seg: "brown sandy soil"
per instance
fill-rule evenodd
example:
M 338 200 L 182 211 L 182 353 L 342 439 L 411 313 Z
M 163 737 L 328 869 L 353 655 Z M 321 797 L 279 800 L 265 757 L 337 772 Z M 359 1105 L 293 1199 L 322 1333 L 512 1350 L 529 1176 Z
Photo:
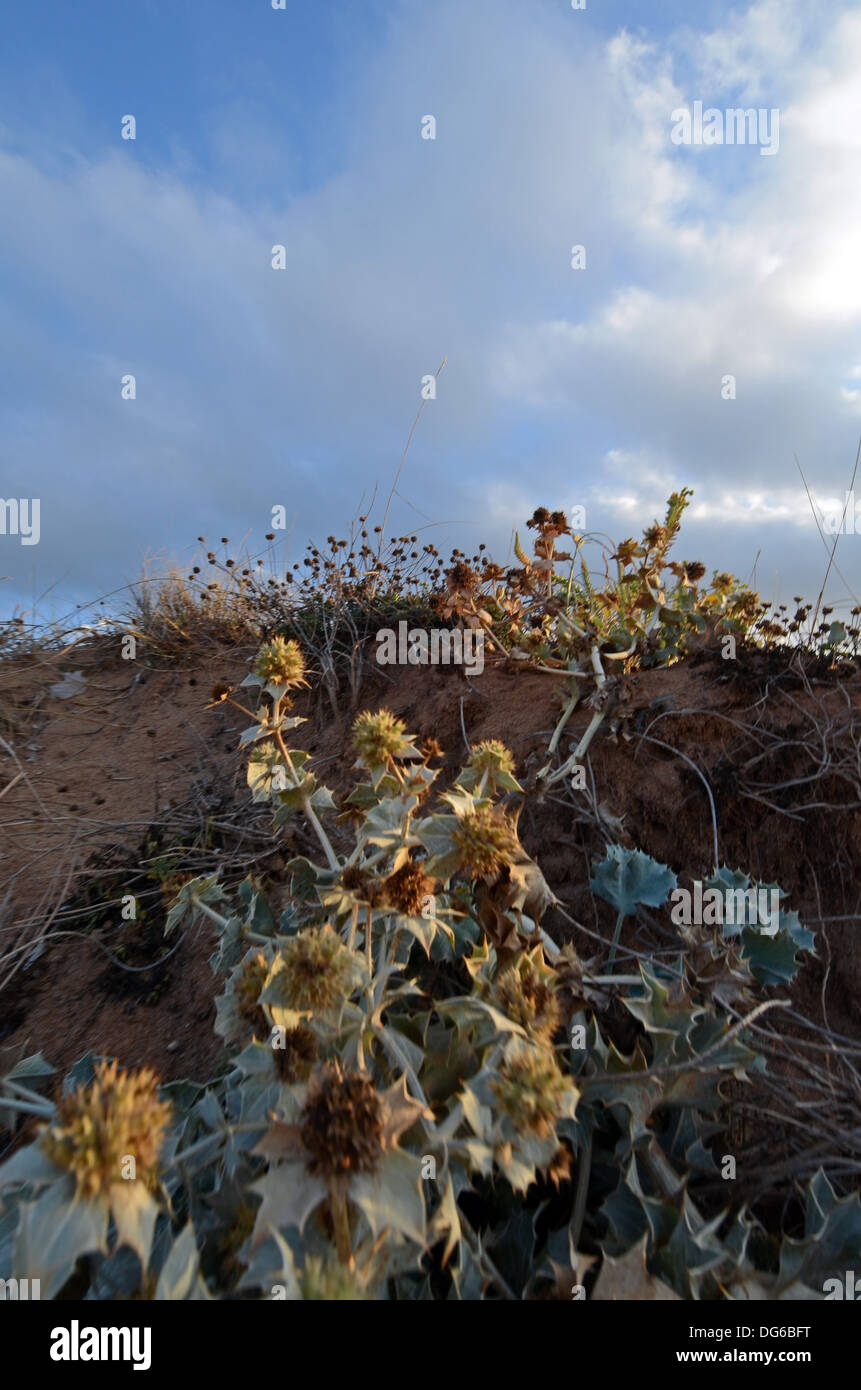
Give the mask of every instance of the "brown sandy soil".
M 227 649 L 162 671 L 119 659 L 118 644 L 105 639 L 57 657 L 11 661 L 0 668 L 0 704 L 7 747 L 0 750 L 0 994 L 0 1061 L 40 1050 L 62 1073 L 88 1049 L 116 1056 L 126 1065 L 152 1065 L 163 1078 L 208 1078 L 218 1063 L 221 1042 L 212 1031 L 216 983 L 208 962 L 213 936 L 203 924 L 184 937 L 164 941 L 163 926 L 174 874 L 211 872 L 220 863 L 229 879 L 253 871 L 268 879 L 282 901 L 284 859 L 311 846 L 302 826 L 273 839 L 268 809 L 251 806 L 237 740 L 245 720 L 228 705 L 206 710 L 215 680 L 240 681 L 252 652 Z M 857 869 L 861 844 L 861 679 L 855 669 L 802 675 L 778 655 L 740 651 L 737 662 L 705 650 L 679 666 L 623 677 L 618 703 L 592 745 L 590 761 L 601 825 L 583 794 L 557 788 L 543 803 L 530 798 L 520 820 L 521 837 L 571 916 L 607 940 L 614 914 L 588 892 L 588 871 L 611 839 L 642 849 L 678 872 L 683 883 L 710 874 L 713 857 L 712 821 L 702 772 L 715 798 L 721 861 L 784 888 L 802 921 L 817 933 L 817 959 L 807 959 L 790 992 L 799 1013 L 855 1040 L 861 1038 L 861 895 Z M 434 736 L 445 749 L 445 781 L 460 767 L 469 741 L 498 736 L 513 749 L 521 782 L 528 783 L 542 763 L 560 707 L 555 679 L 511 666 L 491 665 L 470 683 L 458 670 L 367 667 L 360 703 L 391 708 L 420 737 Z M 295 738 L 317 756 L 317 775 L 339 794 L 353 784 L 347 695 L 336 718 L 327 699 L 309 691 L 295 702 L 309 720 Z M 594 955 L 600 944 L 551 911 L 542 924 L 559 940 L 574 938 L 582 955 Z M 84 685 L 66 699 L 49 691 L 67 672 L 82 672 Z M 576 712 L 561 743 L 563 755 L 588 722 L 589 711 Z M 121 895 L 136 894 L 142 920 L 122 921 Z M 634 944 L 644 925 L 627 923 L 622 943 Z M 179 844 L 182 858 L 164 859 Z

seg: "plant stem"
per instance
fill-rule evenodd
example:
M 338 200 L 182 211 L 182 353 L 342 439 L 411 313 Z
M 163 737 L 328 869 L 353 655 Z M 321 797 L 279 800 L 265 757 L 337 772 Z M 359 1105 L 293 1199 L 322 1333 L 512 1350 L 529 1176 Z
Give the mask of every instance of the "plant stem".
M 548 754 L 551 758 L 555 752 L 564 729 L 580 698 L 580 691 L 574 691 L 568 699 L 555 729 L 548 748 Z
M 340 863 L 322 826 L 310 802 L 310 798 L 306 797 L 302 802 L 302 809 L 316 833 L 327 859 L 330 869 L 336 872 L 340 871 Z
M 203 902 L 197 896 L 192 895 L 192 902 L 198 910 L 208 917 L 221 927 L 226 927 L 229 919 L 216 912 Z
M 340 1263 L 352 1267 L 353 1261 L 348 1207 L 346 1194 L 338 1180 L 334 1178 L 329 1185 L 329 1202 L 333 1223 L 337 1256 Z
M 15 1081 L 8 1077 L 4 1084 L 11 1089 L 16 1096 L 20 1098 L 40 1105 L 51 1104 L 46 1097 Z
M 175 1154 L 167 1166 L 177 1165 L 195 1157 L 215 1141 L 216 1145 L 222 1143 L 225 1135 L 221 1133 L 213 1133 L 205 1136 L 194 1143 L 187 1148 Z M 254 1127 L 264 1130 L 266 1126 L 262 1124 Z
M 615 960 L 616 950 L 619 941 L 622 923 L 624 919 L 625 915 L 624 911 L 619 911 L 612 940 L 610 953 L 607 965 L 608 973 L 612 973 L 612 968 Z
M 354 902 L 351 924 L 347 943 L 348 949 L 353 950 L 355 945 L 355 940 L 357 932 L 358 917 L 359 911 L 359 906 L 358 902 Z
M 563 779 L 569 774 L 573 767 L 579 764 L 588 749 L 595 734 L 606 716 L 604 711 L 596 711 L 577 747 L 559 769 L 542 779 L 547 787 Z
M 0 1108 L 6 1108 L 30 1114 L 39 1115 L 49 1119 L 54 1113 L 54 1106 L 47 1102 L 41 1105 L 21 1099 L 0 1095 Z
M 372 909 L 369 905 L 367 909 L 365 938 L 366 954 L 366 959 L 368 978 L 367 992 L 369 1008 L 373 1009 L 373 978 L 374 974 L 373 965 L 372 920 L 373 915 Z
M 591 1167 L 593 1140 L 590 1132 L 581 1152 L 578 1166 L 577 1183 L 573 1213 L 569 1227 L 570 1238 L 573 1251 L 577 1251 L 580 1236 L 584 1219 Z

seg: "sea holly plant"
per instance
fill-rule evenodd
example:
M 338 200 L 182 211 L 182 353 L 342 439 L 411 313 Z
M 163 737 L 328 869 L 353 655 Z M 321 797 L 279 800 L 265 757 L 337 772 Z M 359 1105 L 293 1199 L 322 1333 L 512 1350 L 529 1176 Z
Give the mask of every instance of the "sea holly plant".
M 42 1126 L 0 1169 L 0 1277 L 41 1276 L 48 1297 L 85 1289 L 90 1298 L 509 1299 L 531 1297 L 559 1284 L 561 1266 L 594 1271 L 605 1257 L 608 1287 L 623 1265 L 681 1298 L 745 1297 L 754 1288 L 789 1290 L 835 1272 L 858 1214 L 817 1182 L 803 1239 L 769 1243 L 746 1211 L 706 1215 L 696 1184 L 713 1177 L 723 1148 L 721 1081 L 755 1076 L 765 1066 L 747 1026 L 757 990 L 786 981 L 811 942 L 794 915 L 781 911 L 775 936 L 747 938 L 747 920 L 721 937 L 694 924 L 680 927 L 679 947 L 625 975 L 611 973 L 622 922 L 640 907 L 663 908 L 677 884 L 676 874 L 641 851 L 611 844 L 589 882 L 617 913 L 607 974 L 543 927 L 559 900 L 518 838 L 518 812 L 527 793 L 510 750 L 499 739 L 478 742 L 450 784 L 442 784 L 440 745 L 418 737 L 390 710 L 362 710 L 353 723 L 356 785 L 337 796 L 317 779 L 312 756 L 291 742 L 304 722 L 290 703 L 306 682 L 304 655 L 294 639 L 266 643 L 244 685 L 260 698 L 251 710 L 217 686 L 213 703 L 232 702 L 251 720 L 243 739 L 250 800 L 271 807 L 275 836 L 293 818 L 303 819 L 317 846 L 289 860 L 287 905 L 271 908 L 263 881 L 203 876 L 183 882 L 167 915 L 166 932 L 189 931 L 201 915 L 215 926 L 216 1024 L 224 1054 L 211 1081 L 158 1083 L 150 1072 L 126 1073 L 112 1059 L 83 1058 L 57 1103 L 43 1096 L 52 1072 L 41 1057 L 25 1058 L 0 1076 L 0 1124 L 14 1131 L 23 1115 Z M 543 550 L 523 581 L 535 602 L 558 595 L 561 520 L 538 521 Z M 661 536 L 642 556 L 620 555 L 622 575 L 640 558 L 650 590 L 660 593 Z M 631 636 L 593 621 L 588 635 L 604 655 Z M 694 609 L 694 574 L 683 572 L 674 605 Z M 570 601 L 604 606 L 584 574 Z M 750 882 L 721 870 L 710 885 L 727 893 Z M 134 1158 L 134 1179 L 121 1166 Z
M 608 969 L 612 969 L 623 922 L 626 916 L 634 914 L 638 904 L 659 907 L 666 902 L 677 881 L 675 873 L 640 850 L 627 848 L 618 844 L 610 844 L 607 849 L 605 858 L 594 870 L 590 880 L 591 889 L 617 909 L 617 917 L 608 962 Z
M 91 1067 L 91 1079 L 67 1088 L 55 1106 L 46 1104 L 42 1110 L 45 1121 L 37 1141 L 18 1150 L 0 1169 L 0 1189 L 10 1193 L 11 1208 L 19 1217 L 10 1250 L 12 1269 L 25 1268 L 29 1278 L 40 1278 L 46 1297 L 54 1297 L 73 1273 L 79 1257 L 128 1245 L 146 1269 L 157 1219 L 166 1206 L 159 1179 L 159 1157 L 167 1135 L 172 1109 L 159 1095 L 152 1071 L 124 1072 L 113 1062 L 99 1060 Z
M 710 892 L 716 901 L 709 905 L 717 910 L 716 920 L 721 925 L 723 940 L 737 942 L 742 956 L 761 985 L 772 986 L 791 982 L 799 968 L 799 951 L 814 952 L 815 935 L 801 924 L 797 912 L 784 910 L 781 904 L 789 896 L 776 884 L 754 883 L 749 874 L 722 866 L 703 885 L 703 901 Z M 708 908 L 704 906 L 703 919 L 708 924 Z

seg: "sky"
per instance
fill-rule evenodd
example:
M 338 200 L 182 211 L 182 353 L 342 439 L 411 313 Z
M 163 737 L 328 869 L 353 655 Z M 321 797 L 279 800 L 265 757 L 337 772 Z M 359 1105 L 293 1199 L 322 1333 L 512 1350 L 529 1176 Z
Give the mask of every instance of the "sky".
M 428 378 L 446 361 L 407 453 L 388 527 L 469 552 L 483 540 L 500 561 L 534 507 L 585 508 L 587 528 L 622 540 L 661 515 L 670 490 L 694 488 L 677 555 L 754 580 L 766 598 L 818 594 L 834 536 L 820 534 L 806 490 L 829 516 L 849 487 L 861 428 L 861 4 L 832 0 L 757 0 L 750 4 L 620 0 L 476 0 L 244 0 L 88 0 L 87 6 L 7 0 L 0 64 L 0 497 L 21 502 L 17 534 L 8 507 L 0 508 L 0 618 L 20 609 L 53 618 L 171 563 L 190 564 L 201 535 L 263 550 L 275 507 L 286 508 L 278 554 L 298 560 L 308 539 L 343 533 L 373 494 L 388 495 Z M 748 109 L 763 113 L 745 143 L 679 141 L 679 113 L 694 110 Z M 842 534 L 827 594 L 839 612 L 861 591 L 861 538 Z M 39 499 L 38 543 L 26 543 L 23 502 Z M 135 139 L 122 139 L 125 117 L 134 116 Z

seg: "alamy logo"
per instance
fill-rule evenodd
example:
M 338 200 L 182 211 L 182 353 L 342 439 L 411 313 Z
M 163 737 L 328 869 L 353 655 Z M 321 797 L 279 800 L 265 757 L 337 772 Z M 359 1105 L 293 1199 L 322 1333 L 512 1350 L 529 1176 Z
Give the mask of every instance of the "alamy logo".
M 23 1279 L 12 1278 L 8 1279 L 0 1279 L 0 1300 L 40 1300 L 41 1296 L 40 1289 L 41 1279 Z
M 856 1281 L 855 1270 L 847 1270 L 842 1281 L 837 1277 L 826 1279 L 823 1286 L 823 1292 L 826 1300 L 838 1300 L 861 1301 L 861 1281 Z
M 34 545 L 39 543 L 40 535 L 40 499 L 0 499 L 0 535 L 19 535 L 22 545 Z
M 670 115 L 674 124 L 670 135 L 673 143 L 679 145 L 759 145 L 761 155 L 776 154 L 779 148 L 779 109 L 732 108 L 725 111 L 715 108 L 703 109 L 703 101 L 694 101 L 692 110 L 678 107 Z
M 151 1328 L 106 1327 L 80 1326 L 78 1320 L 71 1320 L 71 1327 L 55 1327 L 51 1333 L 50 1358 L 56 1361 L 132 1361 L 134 1370 L 149 1370 L 151 1363 Z
M 481 675 L 484 669 L 484 632 L 480 629 L 409 629 L 407 622 L 402 620 L 398 625 L 397 633 L 392 629 L 380 629 L 375 636 L 378 646 L 376 657 L 378 664 L 423 665 L 453 664 L 461 665 L 472 674 Z
M 780 889 L 721 889 L 709 887 L 704 892 L 702 881 L 693 881 L 693 892 L 678 887 L 669 895 L 673 905 L 670 918 L 675 925 L 735 925 L 752 927 L 768 937 L 776 935 L 779 925 L 780 903 Z
M 847 534 L 861 534 L 861 511 L 856 515 L 856 501 L 854 491 L 845 492 L 843 503 L 835 498 L 827 498 L 819 504 L 822 515 L 822 529 L 830 535 Z

